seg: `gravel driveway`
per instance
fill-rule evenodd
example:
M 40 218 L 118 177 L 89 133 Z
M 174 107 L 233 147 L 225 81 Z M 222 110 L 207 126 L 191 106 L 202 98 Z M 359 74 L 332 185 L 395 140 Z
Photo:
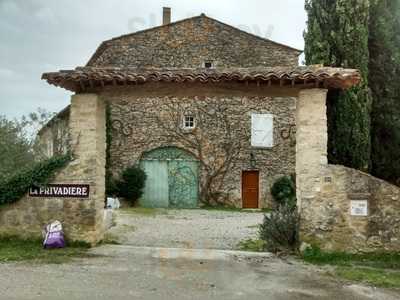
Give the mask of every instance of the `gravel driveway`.
M 183 300 L 217 299 L 222 300 L 257 300 L 261 299 L 276 300 L 330 300 L 334 299 L 349 300 L 400 300 L 399 291 L 362 286 L 342 282 L 327 275 L 325 271 L 313 266 L 306 265 L 293 259 L 286 261 L 266 253 L 262 254 L 241 253 L 223 250 L 197 250 L 135 247 L 131 246 L 107 245 L 90 250 L 96 257 L 76 259 L 71 263 L 46 265 L 28 263 L 0 263 L 0 300 L 100 300 L 119 299 L 162 300 L 166 299 Z
M 250 238 L 257 238 L 258 234 L 258 225 L 262 222 L 264 213 L 260 212 L 225 211 L 215 210 L 193 209 L 174 210 L 170 209 L 141 209 L 129 208 L 115 211 L 115 217 L 116 225 L 109 230 L 108 237 L 126 245 L 157 247 L 208 249 L 237 249 L 238 242 Z

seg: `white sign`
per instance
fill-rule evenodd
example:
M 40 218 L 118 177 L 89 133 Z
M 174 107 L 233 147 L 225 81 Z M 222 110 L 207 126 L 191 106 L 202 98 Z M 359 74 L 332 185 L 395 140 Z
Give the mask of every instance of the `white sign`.
M 269 114 L 251 114 L 251 147 L 261 147 L 266 148 L 273 147 L 273 115 Z
M 351 215 L 354 216 L 368 216 L 368 204 L 367 200 L 351 200 Z

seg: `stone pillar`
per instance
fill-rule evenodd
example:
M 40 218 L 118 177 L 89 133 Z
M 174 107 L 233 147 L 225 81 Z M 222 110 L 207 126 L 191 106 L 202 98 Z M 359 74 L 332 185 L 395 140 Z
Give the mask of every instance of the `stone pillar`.
M 76 222 L 78 223 L 76 227 L 71 224 L 76 230 L 72 229 L 70 233 L 72 239 L 77 239 L 84 240 L 91 243 L 95 243 L 102 239 L 104 234 L 103 221 L 105 194 L 105 178 L 106 138 L 105 103 L 95 94 L 77 94 L 72 96 L 71 100 L 70 121 L 70 126 L 71 148 L 74 160 L 63 172 L 77 183 L 90 184 L 90 195 L 88 200 L 82 199 L 78 209 L 75 213 L 77 217 Z
M 18 201 L 9 205 L 0 206 L 0 235 L 17 235 L 24 238 L 40 238 L 43 227 L 54 220 L 59 220 L 63 225 L 67 240 L 82 241 L 94 244 L 103 239 L 104 229 L 103 223 L 104 213 L 105 187 L 105 151 L 106 145 L 105 106 L 102 100 L 95 94 L 79 94 L 72 96 L 69 127 L 73 160 L 68 165 L 58 172 L 50 183 L 55 184 L 88 184 L 90 189 L 88 198 L 61 198 L 31 197 L 27 194 Z
M 328 163 L 327 158 L 327 125 L 326 100 L 327 90 L 323 89 L 307 89 L 300 91 L 297 104 L 296 119 L 296 177 L 297 201 L 301 222 L 307 222 L 307 211 L 313 211 L 306 209 L 311 205 L 319 205 L 315 201 L 320 191 L 320 181 L 322 180 L 323 174 Z M 301 223 L 300 230 L 303 228 Z

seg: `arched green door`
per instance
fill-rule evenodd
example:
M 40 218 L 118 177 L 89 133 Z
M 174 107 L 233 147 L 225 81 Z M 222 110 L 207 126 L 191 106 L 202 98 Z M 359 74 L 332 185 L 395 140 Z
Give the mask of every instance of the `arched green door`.
M 185 151 L 174 147 L 164 147 L 146 153 L 141 161 L 141 167 L 145 170 L 147 177 L 144 192 L 140 204 L 145 207 L 164 207 L 187 208 L 193 208 L 198 206 L 198 161 L 191 155 Z

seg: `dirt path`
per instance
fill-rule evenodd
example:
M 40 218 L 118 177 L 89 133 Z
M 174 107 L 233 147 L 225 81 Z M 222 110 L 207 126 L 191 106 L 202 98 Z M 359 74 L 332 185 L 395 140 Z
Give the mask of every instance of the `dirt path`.
M 246 254 L 232 251 L 149 248 L 126 246 L 102 246 L 91 251 L 98 256 L 93 258 L 78 259 L 71 263 L 59 265 L 37 265 L 25 263 L 16 263 L 0 264 L 0 300 L 29 300 L 33 299 L 54 300 L 94 299 L 98 300 L 109 299 L 210 299 L 233 300 L 237 299 L 300 300 L 311 299 L 326 300 L 330 299 L 355 300 L 394 300 L 400 298 L 400 294 L 395 291 L 346 284 L 326 275 L 318 269 L 294 260 L 285 261 L 268 254 Z
M 258 225 L 263 221 L 263 213 L 259 212 L 247 212 L 227 211 L 195 209 L 189 210 L 166 210 L 127 209 L 116 211 L 116 227 L 111 228 L 109 232 L 109 236 L 121 243 L 127 245 L 158 247 L 209 249 L 237 249 L 237 244 L 244 239 L 253 238 L 257 238 L 258 234 Z

